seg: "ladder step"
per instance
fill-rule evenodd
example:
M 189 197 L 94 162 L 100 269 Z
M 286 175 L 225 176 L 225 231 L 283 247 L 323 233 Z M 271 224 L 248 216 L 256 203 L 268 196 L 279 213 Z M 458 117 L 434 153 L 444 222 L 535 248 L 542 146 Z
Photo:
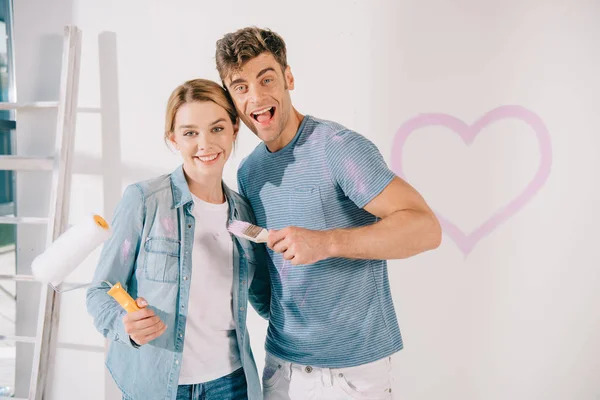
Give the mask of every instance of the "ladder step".
M 38 217 L 27 217 L 5 216 L 0 216 L 0 224 L 48 224 L 48 218 Z
M 16 156 L 2 155 L 0 158 L 0 170 L 17 170 L 22 171 L 26 170 L 31 171 L 48 171 L 53 169 L 54 161 L 54 157 L 36 157 Z
M 58 108 L 58 101 L 42 101 L 40 102 L 20 103 L 4 102 L 0 102 L 0 110 L 25 110 L 29 109 Z
M 5 280 L 24 281 L 28 281 L 37 282 L 34 277 L 33 275 L 17 274 L 18 275 L 12 274 L 0 274 L 0 280 Z
M 14 342 L 31 343 L 35 343 L 36 339 L 36 337 L 26 336 L 18 336 L 0 335 L 0 341 L 10 341 Z

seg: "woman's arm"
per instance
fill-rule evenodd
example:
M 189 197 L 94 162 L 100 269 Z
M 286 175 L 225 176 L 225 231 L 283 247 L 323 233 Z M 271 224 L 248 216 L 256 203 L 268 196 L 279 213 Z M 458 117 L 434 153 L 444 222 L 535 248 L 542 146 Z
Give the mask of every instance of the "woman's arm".
M 86 296 L 86 304 L 88 312 L 93 318 L 97 330 L 109 339 L 133 346 L 128 334 L 125 330 L 123 319 L 126 313 L 116 301 L 107 294 L 109 287 L 101 281 L 107 281 L 113 284 L 119 282 L 126 288 L 134 271 L 135 262 L 139 249 L 143 227 L 144 215 L 144 199 L 140 188 L 135 185 L 130 185 L 125 191 L 122 198 L 115 211 L 111 227 L 112 235 L 104 244 L 94 276 L 93 282 L 98 282 L 98 284 L 88 289 Z

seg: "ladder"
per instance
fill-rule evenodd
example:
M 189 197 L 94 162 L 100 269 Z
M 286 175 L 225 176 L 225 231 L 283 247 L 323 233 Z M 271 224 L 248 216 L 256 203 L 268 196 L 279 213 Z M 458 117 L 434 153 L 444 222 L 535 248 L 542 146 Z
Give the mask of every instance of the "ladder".
M 12 110 L 24 112 L 48 108 L 57 109 L 57 115 L 54 154 L 48 157 L 28 157 L 16 155 L 0 156 L 0 170 L 31 171 L 52 171 L 50 201 L 47 218 L 40 218 L 16 216 L 0 216 L 0 224 L 47 224 L 46 246 L 50 245 L 68 226 L 68 215 L 75 126 L 81 50 L 81 31 L 75 26 L 66 26 L 64 32 L 64 36 L 59 99 L 55 102 L 43 102 L 21 103 L 16 102 L 0 103 L 0 110 Z M 40 300 L 36 333 L 34 337 L 22 336 L 0 337 L 0 339 L 15 342 L 34 343 L 34 352 L 28 399 L 0 397 L 0 399 L 15 400 L 41 400 L 44 393 L 51 355 L 51 341 L 56 332 L 58 312 L 56 292 L 47 285 L 41 285 Z M 33 275 L 0 275 L 0 280 L 33 281 Z

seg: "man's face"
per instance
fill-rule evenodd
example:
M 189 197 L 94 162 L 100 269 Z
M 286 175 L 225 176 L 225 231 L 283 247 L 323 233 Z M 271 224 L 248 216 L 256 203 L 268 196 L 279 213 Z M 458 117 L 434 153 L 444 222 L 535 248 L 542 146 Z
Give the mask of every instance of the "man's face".
M 235 71 L 225 79 L 225 84 L 233 99 L 241 119 L 248 128 L 267 144 L 277 142 L 280 138 L 282 133 L 290 121 L 290 117 L 292 110 L 291 100 L 289 91 L 294 89 L 294 80 L 289 65 L 283 73 L 281 67 L 272 54 L 266 52 L 248 61 L 241 70 Z

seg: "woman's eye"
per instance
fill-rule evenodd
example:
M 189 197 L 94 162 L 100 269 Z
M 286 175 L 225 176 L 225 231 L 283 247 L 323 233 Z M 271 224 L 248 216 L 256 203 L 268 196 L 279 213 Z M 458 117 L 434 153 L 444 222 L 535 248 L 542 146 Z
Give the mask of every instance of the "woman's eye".
M 214 129 L 213 127 L 213 132 L 217 133 L 223 131 L 223 128 L 221 127 L 215 127 Z

